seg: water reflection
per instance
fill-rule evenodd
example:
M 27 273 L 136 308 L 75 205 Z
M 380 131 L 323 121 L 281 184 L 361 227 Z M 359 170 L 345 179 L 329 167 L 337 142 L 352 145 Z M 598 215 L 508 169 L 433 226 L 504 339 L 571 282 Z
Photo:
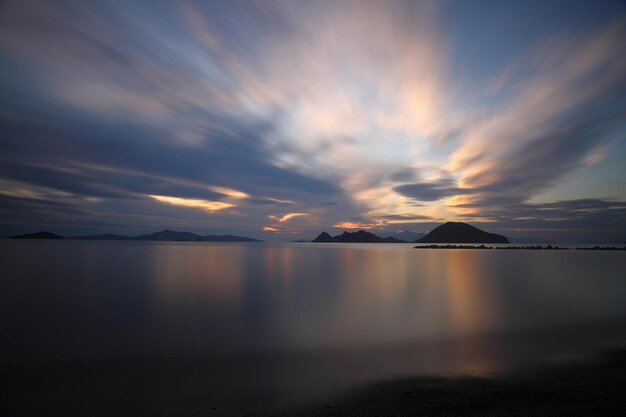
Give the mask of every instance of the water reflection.
M 97 399 L 100 385 L 124 397 L 124 383 L 143 387 L 144 391 L 132 393 L 140 413 L 145 399 L 171 395 L 171 406 L 219 404 L 283 404 L 343 390 L 364 382 L 416 374 L 458 375 L 463 373 L 488 374 L 571 351 L 623 344 L 626 338 L 622 319 L 626 316 L 626 282 L 621 278 L 626 262 L 622 253 L 463 251 L 413 251 L 409 245 L 228 244 L 223 243 L 75 242 L 1 242 L 7 274 L 1 285 L 3 316 L 14 318 L 2 324 L 7 343 L 2 345 L 8 368 L 29 381 L 30 395 L 45 398 L 51 385 L 66 394 L 80 392 L 86 404 Z
M 550 324 L 560 324 L 563 315 L 573 315 L 583 319 L 623 314 L 620 303 L 591 278 L 589 267 L 573 270 L 558 257 L 541 254 L 511 254 L 474 251 L 413 251 L 405 247 L 393 248 L 352 246 L 334 247 L 279 245 L 252 245 L 163 244 L 151 246 L 149 284 L 154 285 L 157 307 L 163 316 L 175 319 L 171 326 L 188 325 L 198 320 L 205 323 L 216 317 L 220 328 L 211 330 L 224 341 L 234 336 L 226 345 L 243 349 L 270 348 L 344 348 L 433 341 Z M 603 268 L 609 282 L 615 273 L 604 264 Z M 539 258 L 527 263 L 527 256 L 538 256 Z M 499 257 L 509 257 L 504 265 Z
M 162 304 L 181 304 L 196 298 L 203 302 L 221 303 L 225 305 L 237 305 L 239 301 L 246 257 L 245 247 L 232 246 L 220 247 L 208 245 L 193 244 L 185 245 L 173 245 L 163 244 L 154 246 L 151 266 L 157 296 Z

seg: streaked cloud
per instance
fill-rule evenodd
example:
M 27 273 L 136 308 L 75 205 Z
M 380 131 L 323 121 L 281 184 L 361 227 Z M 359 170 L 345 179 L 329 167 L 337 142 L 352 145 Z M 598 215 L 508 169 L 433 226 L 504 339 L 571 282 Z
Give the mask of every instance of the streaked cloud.
M 199 208 L 205 210 L 209 212 L 214 212 L 226 209 L 234 206 L 234 204 L 223 202 L 217 201 L 213 201 L 197 199 L 192 199 L 176 197 L 155 195 L 149 195 L 147 196 L 159 202 L 179 206 L 195 208 Z
M 332 227 L 340 229 L 368 229 L 380 227 L 382 226 L 382 223 L 376 222 L 378 223 L 366 223 L 347 221 L 343 221 L 333 225 Z
M 229 197 L 236 199 L 245 199 L 250 198 L 250 195 L 244 192 L 230 188 L 225 187 L 213 186 L 209 186 L 208 188 L 213 191 L 219 193 L 223 194 Z
M 6 207 L 23 210 L 0 225 L 4 229 L 42 224 L 48 218 L 67 228 L 61 207 L 94 227 L 151 227 L 175 221 L 211 232 L 220 227 L 224 232 L 253 230 L 279 234 L 313 233 L 327 227 L 393 229 L 408 224 L 426 228 L 434 221 L 458 219 L 494 223 L 494 227 L 508 228 L 585 229 L 592 219 L 614 238 L 623 226 L 613 205 L 625 201 L 626 172 L 619 160 L 626 150 L 626 60 L 622 45 L 626 35 L 626 10 L 606 2 L 589 9 L 577 1 L 548 5 L 544 2 L 525 3 L 523 20 L 514 4 L 503 9 L 474 4 L 475 12 L 466 17 L 464 2 L 358 0 L 198 2 L 150 4 L 20 0 L 4 2 L 0 10 L 0 179 L 0 194 Z M 595 207 L 568 216 L 566 207 L 576 207 L 582 201 L 594 201 Z M 57 209 L 56 217 L 41 215 Z
M 269 218 L 273 219 L 279 222 L 286 222 L 296 217 L 306 216 L 309 214 L 307 213 L 288 213 L 281 216 L 270 215 Z
M 420 201 L 435 201 L 440 200 L 446 197 L 462 194 L 467 191 L 456 187 L 455 181 L 448 179 L 443 179 L 433 182 L 425 182 L 400 185 L 394 188 L 394 191 L 407 197 Z

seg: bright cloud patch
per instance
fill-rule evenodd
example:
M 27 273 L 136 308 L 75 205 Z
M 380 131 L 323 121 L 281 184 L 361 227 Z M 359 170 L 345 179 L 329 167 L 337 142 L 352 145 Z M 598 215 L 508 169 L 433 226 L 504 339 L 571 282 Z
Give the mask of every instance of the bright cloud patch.
M 153 195 L 149 195 L 149 197 L 157 201 L 168 204 L 172 205 L 202 209 L 210 212 L 214 212 L 222 210 L 230 207 L 234 207 L 234 204 L 223 202 L 217 201 L 213 201 L 198 199 L 191 199 L 167 196 Z
M 62 228 L 77 220 L 107 230 L 108 224 L 148 231 L 155 224 L 174 222 L 208 232 L 259 231 L 311 235 L 328 227 L 426 230 L 441 219 L 493 223 L 493 231 L 544 228 L 551 233 L 561 227 L 565 236 L 589 236 L 590 221 L 618 241 L 625 224 L 606 203 L 626 202 L 623 156 L 626 151 L 626 65 L 623 42 L 626 37 L 626 10 L 607 1 L 590 8 L 585 1 L 525 2 L 504 7 L 476 3 L 470 18 L 465 1 L 434 2 L 357 0 L 208 2 L 194 1 L 148 4 L 141 2 L 54 2 L 24 0 L 4 2 L 0 10 L 0 58 L 4 64 L 0 86 L 7 90 L 0 102 L 0 170 L 3 228 L 16 233 L 54 219 Z M 563 213 L 539 219 L 534 206 L 592 200 L 605 217 L 583 210 L 574 218 Z

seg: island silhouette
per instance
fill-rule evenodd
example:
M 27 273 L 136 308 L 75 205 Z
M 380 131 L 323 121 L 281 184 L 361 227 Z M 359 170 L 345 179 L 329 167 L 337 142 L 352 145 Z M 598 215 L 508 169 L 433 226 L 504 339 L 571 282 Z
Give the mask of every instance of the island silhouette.
M 203 236 L 189 232 L 181 231 L 175 231 L 166 229 L 161 231 L 153 233 L 136 236 L 132 236 L 112 234 L 81 235 L 69 237 L 64 237 L 50 232 L 44 231 L 28 234 L 18 235 L 9 237 L 12 239 L 55 239 L 78 240 L 126 240 L 149 241 L 177 241 L 200 242 L 262 242 L 262 240 L 241 236 L 231 235 L 205 235 Z
M 44 231 L 39 231 L 39 232 L 27 234 L 12 236 L 9 238 L 14 239 L 63 239 L 63 237 L 59 235 L 50 232 Z
M 466 223 L 460 222 L 447 222 L 432 230 L 425 236 L 414 242 L 417 243 L 510 243 L 508 239 L 502 235 L 486 232 L 476 227 Z
M 546 250 L 566 250 L 570 249 L 585 250 L 597 250 L 626 251 L 626 246 L 560 247 L 549 244 L 545 246 L 538 245 L 526 246 L 485 246 L 486 243 L 497 244 L 510 244 L 509 239 L 502 235 L 486 232 L 472 225 L 461 222 L 447 222 L 436 227 L 427 234 L 411 232 L 397 232 L 395 236 L 424 236 L 416 240 L 410 241 L 390 236 L 382 237 L 364 230 L 353 232 L 344 231 L 343 233 L 333 236 L 324 231 L 313 240 L 304 239 L 294 240 L 290 242 L 305 243 L 309 242 L 318 243 L 419 243 L 424 245 L 416 246 L 415 249 L 491 249 Z M 91 240 L 114 241 L 150 241 L 173 242 L 263 242 L 262 240 L 236 235 L 200 235 L 190 232 L 165 229 L 157 232 L 135 236 L 112 234 L 79 235 L 66 237 L 47 231 L 11 236 L 10 239 L 54 240 Z M 539 238 L 521 238 L 512 240 L 516 243 L 520 241 L 533 240 L 538 243 L 549 242 L 548 240 Z
M 383 238 L 364 230 L 360 230 L 356 232 L 349 232 L 345 231 L 341 234 L 333 237 L 324 231 L 312 241 L 316 243 L 407 243 L 406 241 L 397 239 L 393 237 L 389 237 Z
M 504 236 L 486 232 L 478 228 L 463 222 L 447 222 L 435 228 L 427 234 L 413 241 L 402 240 L 394 237 L 379 237 L 373 233 L 362 230 L 355 232 L 350 232 L 344 231 L 341 235 L 332 236 L 324 231 L 313 240 L 313 242 L 322 243 L 430 243 L 509 243 L 509 240 Z

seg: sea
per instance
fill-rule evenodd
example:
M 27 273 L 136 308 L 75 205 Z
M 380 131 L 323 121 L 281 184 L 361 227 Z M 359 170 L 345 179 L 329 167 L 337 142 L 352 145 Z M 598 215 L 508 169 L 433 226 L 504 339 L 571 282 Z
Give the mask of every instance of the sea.
M 626 347 L 626 251 L 416 250 L 411 244 L 216 243 L 177 242 L 1 240 L 0 249 L 1 368 L 9 386 L 1 395 L 10 416 L 58 415 L 71 416 L 143 415 L 148 416 L 238 415 L 283 410 L 303 404 L 321 404 L 374 383 L 415 376 L 457 377 L 462 376 L 493 377 Z

